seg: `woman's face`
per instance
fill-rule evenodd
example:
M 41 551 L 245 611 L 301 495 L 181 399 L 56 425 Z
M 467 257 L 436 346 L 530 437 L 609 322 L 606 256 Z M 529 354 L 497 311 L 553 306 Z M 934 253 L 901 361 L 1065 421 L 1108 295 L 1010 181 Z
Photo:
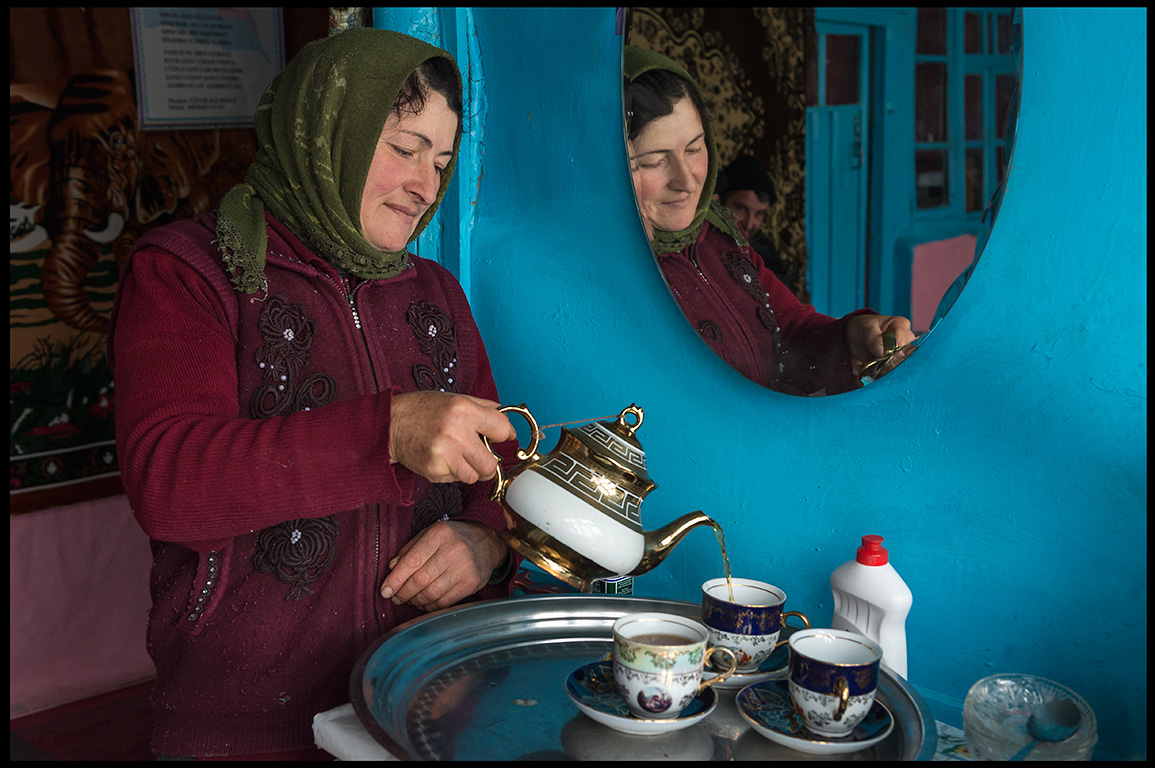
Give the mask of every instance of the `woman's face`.
M 709 161 L 702 121 L 695 106 L 688 97 L 676 102 L 672 114 L 651 121 L 630 144 L 630 160 L 633 183 L 648 237 L 652 240 L 654 228 L 672 232 L 687 228 L 694 219 L 707 174 Z
M 384 126 L 364 186 L 361 204 L 361 229 L 366 240 L 378 250 L 393 252 L 404 250 L 418 222 L 436 199 L 441 184 L 442 174 L 452 158 L 458 119 L 441 93 L 431 92 L 421 113 L 416 115 L 391 113 Z

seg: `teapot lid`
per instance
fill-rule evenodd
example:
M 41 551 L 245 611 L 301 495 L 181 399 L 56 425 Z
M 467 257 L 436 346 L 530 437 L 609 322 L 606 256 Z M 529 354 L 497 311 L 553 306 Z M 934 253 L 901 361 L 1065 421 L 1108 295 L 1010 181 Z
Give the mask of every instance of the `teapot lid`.
M 573 433 L 592 453 L 613 460 L 636 475 L 639 484 L 648 486 L 652 490 L 656 485 L 649 476 L 646 468 L 645 453 L 635 434 L 642 424 L 645 412 L 634 403 L 621 411 L 617 419 L 612 421 L 592 422 L 576 428 Z M 636 417 L 636 421 L 627 421 L 627 414 Z

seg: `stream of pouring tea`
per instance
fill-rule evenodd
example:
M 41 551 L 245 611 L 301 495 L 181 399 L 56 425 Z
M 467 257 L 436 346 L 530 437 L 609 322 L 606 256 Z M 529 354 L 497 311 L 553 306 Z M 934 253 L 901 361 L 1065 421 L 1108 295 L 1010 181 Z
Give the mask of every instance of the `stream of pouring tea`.
M 723 528 L 717 522 L 711 522 L 712 526 L 714 530 L 715 536 L 719 543 L 722 555 L 725 578 L 726 578 L 730 603 L 734 602 L 734 597 L 731 578 L 731 571 L 730 564 L 726 550 Z

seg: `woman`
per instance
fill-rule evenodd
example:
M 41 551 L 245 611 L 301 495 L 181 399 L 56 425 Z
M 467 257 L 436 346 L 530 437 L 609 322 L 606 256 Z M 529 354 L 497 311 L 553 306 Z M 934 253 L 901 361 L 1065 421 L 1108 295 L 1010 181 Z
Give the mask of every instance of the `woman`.
M 860 386 L 855 374 L 868 362 L 884 354 L 882 333 L 893 332 L 899 346 L 915 339 L 908 319 L 860 310 L 838 319 L 822 315 L 802 303 L 764 266 L 730 213 L 712 197 L 718 172 L 718 159 L 713 133 L 698 86 L 682 67 L 661 54 L 627 45 L 625 55 L 627 122 L 631 171 L 645 230 L 666 280 L 686 316 L 713 350 L 737 371 L 763 386 L 798 395 L 834 394 Z
M 450 181 L 460 139 L 461 83 L 456 65 L 446 52 L 398 33 L 359 28 L 307 45 L 265 91 L 257 110 L 258 153 L 243 183 L 226 194 L 215 214 L 156 230 L 139 242 L 124 268 L 107 341 L 118 393 L 117 432 L 123 481 L 135 515 L 153 542 L 148 648 L 156 664 L 154 752 L 181 757 L 314 758 L 312 716 L 348 701 L 348 677 L 359 655 L 386 630 L 423 613 L 465 600 L 507 596 L 516 562 L 499 538 L 502 510 L 487 498 L 497 463 L 478 435 L 511 453 L 517 433 L 502 413 L 483 344 L 461 288 L 447 271 L 406 251 L 432 217 Z

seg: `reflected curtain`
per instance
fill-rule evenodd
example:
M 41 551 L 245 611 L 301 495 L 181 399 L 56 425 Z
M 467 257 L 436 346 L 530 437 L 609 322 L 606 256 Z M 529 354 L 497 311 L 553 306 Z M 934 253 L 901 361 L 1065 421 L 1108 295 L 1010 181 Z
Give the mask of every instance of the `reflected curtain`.
M 660 52 L 680 63 L 699 82 L 714 118 L 721 168 L 742 154 L 751 154 L 761 162 L 773 180 L 777 194 L 762 227 L 787 264 L 795 293 L 806 302 L 805 150 L 806 55 L 812 44 L 813 10 L 804 8 L 631 8 L 627 43 Z

